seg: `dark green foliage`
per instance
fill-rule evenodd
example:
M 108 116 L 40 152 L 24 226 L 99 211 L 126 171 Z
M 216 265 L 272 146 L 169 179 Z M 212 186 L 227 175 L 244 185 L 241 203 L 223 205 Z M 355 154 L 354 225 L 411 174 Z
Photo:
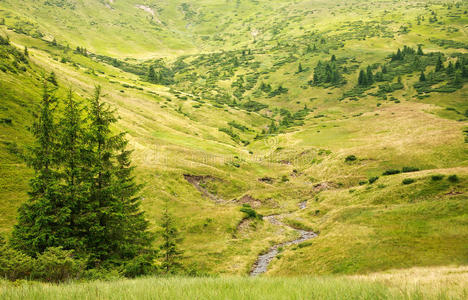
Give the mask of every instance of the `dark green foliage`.
M 163 273 L 168 274 L 174 274 L 181 271 L 182 267 L 181 260 L 183 252 L 179 250 L 179 242 L 180 242 L 178 229 L 176 227 L 174 218 L 168 210 L 168 204 L 166 203 L 162 216 L 161 221 L 161 234 L 163 242 L 159 247 L 160 251 L 158 256 L 161 261 L 161 268 Z
M 55 73 L 53 72 L 52 71 L 48 77 L 47 76 L 47 81 L 51 83 L 55 86 L 58 86 L 58 84 Z
M 459 180 L 458 176 L 456 175 L 452 175 L 448 176 L 448 181 L 454 183 L 458 182 Z
M 416 167 L 403 167 L 402 169 L 402 173 L 416 172 L 421 170 L 420 169 Z
M 250 101 L 243 103 L 240 106 L 244 109 L 248 111 L 257 112 L 263 109 L 268 107 L 268 105 L 258 102 L 251 100 Z
M 87 236 L 85 242 L 87 252 L 91 255 L 90 262 L 97 265 L 106 260 L 128 260 L 146 252 L 146 248 L 150 247 L 151 237 L 147 231 L 148 224 L 140 210 L 140 199 L 137 194 L 141 187 L 135 183 L 132 173 L 134 169 L 130 162 L 130 151 L 126 150 L 128 142 L 125 138 L 125 133 L 112 134 L 111 126 L 118 121 L 113 110 L 100 99 L 100 88 L 96 88 L 95 95 L 90 101 L 89 116 L 88 114 L 89 128 L 86 137 L 86 146 L 88 153 L 87 161 L 90 168 L 85 169 L 87 179 L 90 183 L 89 196 L 85 204 L 85 211 L 89 213 L 82 220 Z
M 431 178 L 432 181 L 439 181 L 443 179 L 444 177 L 444 175 L 432 175 Z
M 246 214 L 247 216 L 247 218 L 258 219 L 262 220 L 263 216 L 259 214 L 253 209 L 251 207 L 249 204 L 244 204 L 240 211 Z
M 148 74 L 148 81 L 152 83 L 156 83 L 157 81 L 157 79 L 154 68 L 152 65 L 149 67 Z
M 386 170 L 382 175 L 384 176 L 393 175 L 401 173 L 401 171 L 400 170 L 392 169 L 388 169 L 390 170 Z
M 21 252 L 11 248 L 7 245 L 4 239 L 0 235 L 0 277 L 10 280 L 25 279 L 30 278 L 32 273 L 34 260 L 30 257 Z
M 422 48 L 422 45 L 418 45 L 417 54 L 418 55 L 422 56 L 423 55 L 424 55 Z
M 61 282 L 79 278 L 83 272 L 85 267 L 85 261 L 74 258 L 73 250 L 63 250 L 62 247 L 51 247 L 37 256 L 37 258 L 34 263 L 34 269 L 32 273 L 33 278 L 43 280 L 49 282 Z
M 369 183 L 369 184 L 373 184 L 375 182 L 379 179 L 379 176 L 375 176 L 368 179 Z
M 402 184 L 407 185 L 411 184 L 415 182 L 415 180 L 411 178 L 407 178 L 403 180 L 402 183 Z
M 27 57 L 29 57 L 29 54 L 27 46 L 25 46 L 24 51 L 24 55 Z
M 345 158 L 345 162 L 352 162 L 357 160 L 357 157 L 354 155 L 350 155 Z
M 313 84 L 315 85 L 326 84 L 328 83 L 334 85 L 338 85 L 344 82 L 340 72 L 337 64 L 336 57 L 335 60 L 325 62 L 319 61 L 314 71 Z
M 66 102 L 62 118 L 58 122 L 55 118 L 57 101 L 45 83 L 39 116 L 33 131 L 35 142 L 28 156 L 28 164 L 36 171 L 30 185 L 29 200 L 19 209 L 18 220 L 12 235 L 12 246 L 32 256 L 38 256 L 51 247 L 62 247 L 66 250 L 74 250 L 76 255 L 87 260 L 88 267 L 106 264 L 111 265 L 120 265 L 137 257 L 148 253 L 151 241 L 151 237 L 147 231 L 148 224 L 139 208 L 140 200 L 137 194 L 140 187 L 135 184 L 129 159 L 130 153 L 126 148 L 127 144 L 123 133 L 113 134 L 111 128 L 117 120 L 113 112 L 100 98 L 100 87 L 96 92 L 88 107 L 86 119 L 82 118 L 82 109 L 73 99 L 71 92 Z
M 426 77 L 424 73 L 424 71 L 421 71 L 419 79 L 420 82 L 425 82 L 426 81 Z

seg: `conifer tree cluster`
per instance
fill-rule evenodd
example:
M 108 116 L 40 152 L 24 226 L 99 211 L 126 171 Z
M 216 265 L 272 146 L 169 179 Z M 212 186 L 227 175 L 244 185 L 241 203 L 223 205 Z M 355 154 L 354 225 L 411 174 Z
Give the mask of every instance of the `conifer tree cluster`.
M 101 89 L 97 86 L 94 96 L 85 108 L 75 100 L 71 91 L 64 101 L 54 96 L 54 91 L 44 82 L 43 95 L 37 120 L 33 128 L 35 143 L 28 151 L 27 162 L 34 170 L 34 176 L 30 182 L 29 199 L 19 210 L 17 223 L 12 234 L 11 245 L 26 254 L 35 257 L 52 247 L 62 247 L 66 250 L 73 250 L 76 256 L 87 261 L 88 268 L 123 265 L 151 252 L 150 247 L 152 237 L 147 230 L 148 224 L 140 208 L 139 187 L 134 178 L 125 133 L 115 133 L 113 127 L 117 120 L 115 113 L 101 98 Z
M 358 85 L 362 87 L 364 87 L 369 86 L 373 84 L 375 80 L 374 79 L 374 75 L 370 66 L 369 67 L 368 65 L 367 70 L 360 70 L 359 76 L 358 79 Z
M 330 61 L 323 62 L 319 61 L 314 71 L 313 83 L 316 85 L 327 83 L 330 83 L 335 85 L 340 83 L 342 81 L 342 77 L 337 66 L 336 57 L 333 55 Z

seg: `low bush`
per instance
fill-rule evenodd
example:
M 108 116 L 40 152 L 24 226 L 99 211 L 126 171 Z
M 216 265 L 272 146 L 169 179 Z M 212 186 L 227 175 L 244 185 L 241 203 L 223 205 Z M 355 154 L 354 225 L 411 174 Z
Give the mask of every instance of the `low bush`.
M 458 176 L 456 175 L 451 175 L 448 177 L 448 181 L 454 183 L 458 182 L 459 180 Z
M 403 173 L 416 172 L 420 170 L 419 168 L 413 167 L 403 167 L 402 170 Z
M 375 182 L 379 179 L 379 176 L 375 176 L 368 179 L 369 183 L 369 184 L 373 184 Z
M 439 181 L 443 179 L 444 177 L 444 175 L 432 175 L 431 177 L 432 181 Z
M 401 171 L 400 170 L 392 169 L 388 169 L 390 170 L 386 170 L 382 175 L 384 176 L 393 175 L 401 173 Z
M 32 274 L 34 278 L 51 282 L 63 282 L 72 279 L 76 279 L 80 277 L 84 270 L 85 266 L 84 260 L 80 260 L 73 257 L 73 250 L 65 250 L 61 247 L 49 247 L 46 251 L 39 255 L 34 263 L 34 269 Z
M 253 210 L 249 204 L 244 204 L 240 211 L 246 214 L 247 214 L 247 218 L 260 219 L 260 220 L 264 217 L 260 214 L 258 214 L 254 209 Z
M 405 179 L 401 182 L 405 185 L 408 185 L 414 183 L 415 181 L 415 180 L 411 178 L 407 178 Z
M 3 238 L 0 237 L 0 277 L 8 279 L 13 281 L 19 279 L 28 279 L 31 277 L 31 273 L 33 269 L 34 260 L 29 256 L 18 251 L 8 247 Z
M 357 160 L 357 157 L 354 155 L 350 155 L 345 158 L 345 162 L 352 162 Z

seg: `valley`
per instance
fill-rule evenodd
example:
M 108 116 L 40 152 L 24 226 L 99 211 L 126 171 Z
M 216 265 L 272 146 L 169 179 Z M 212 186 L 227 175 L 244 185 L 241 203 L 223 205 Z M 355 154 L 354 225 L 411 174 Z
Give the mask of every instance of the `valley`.
M 28 199 L 28 183 L 34 172 L 21 159 L 33 137 L 30 131 L 40 101 L 42 82 L 53 72 L 57 82 L 56 95 L 65 98 L 70 87 L 80 103 L 87 103 L 97 85 L 102 87 L 102 99 L 116 109 L 120 118 L 114 130 L 126 131 L 137 183 L 142 183 L 141 202 L 152 233 L 161 229 L 159 220 L 166 202 L 181 234 L 182 263 L 187 274 L 205 276 L 244 276 L 262 274 L 256 281 L 296 276 L 329 276 L 332 281 L 388 272 L 405 272 L 414 268 L 456 268 L 466 277 L 468 242 L 468 3 L 462 0 L 394 1 L 251 0 L 201 1 L 68 0 L 26 1 L 2 0 L 0 8 L 0 233 L 8 237 L 16 221 L 18 208 Z M 460 283 L 458 298 L 468 289 Z

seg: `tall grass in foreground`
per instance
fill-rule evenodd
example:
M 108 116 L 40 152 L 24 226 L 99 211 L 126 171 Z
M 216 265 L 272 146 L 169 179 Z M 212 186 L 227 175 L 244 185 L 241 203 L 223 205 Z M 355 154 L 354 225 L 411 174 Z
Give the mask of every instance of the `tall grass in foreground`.
M 0 282 L 0 299 L 128 299 L 300 299 L 468 299 L 467 274 L 464 268 L 462 270 L 456 269 L 447 272 L 448 276 L 438 276 L 430 272 L 422 271 L 417 274 L 413 272 L 402 276 L 397 273 L 393 274 L 362 276 L 274 278 L 265 277 L 253 278 L 241 277 L 195 278 L 176 277 L 170 278 L 146 278 L 131 280 L 121 280 L 106 282 L 101 281 L 82 283 L 71 283 L 58 285 L 39 283 L 29 283 L 19 284 Z M 421 282 L 414 280 L 416 275 L 424 277 Z M 408 280 L 411 275 L 413 280 Z

